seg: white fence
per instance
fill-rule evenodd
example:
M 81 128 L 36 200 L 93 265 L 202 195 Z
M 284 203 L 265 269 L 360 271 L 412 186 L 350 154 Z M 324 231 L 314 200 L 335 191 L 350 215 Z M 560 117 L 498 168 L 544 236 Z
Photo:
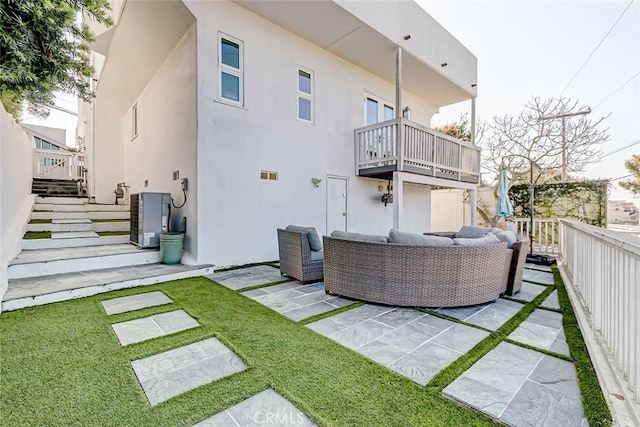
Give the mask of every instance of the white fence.
M 355 130 L 356 167 L 357 173 L 373 168 L 394 165 L 398 171 L 410 171 L 443 178 L 478 183 L 480 175 L 480 148 L 468 142 L 462 141 L 411 121 L 401 118 L 386 121 Z M 401 147 L 396 143 L 399 125 L 401 129 Z
M 534 218 L 534 253 L 543 254 L 559 254 L 559 220 L 546 218 Z M 507 225 L 510 230 L 521 236 L 529 237 L 530 223 L 530 218 L 515 218 L 507 221 Z
M 85 161 L 84 154 L 55 151 L 48 150 L 34 149 L 33 160 L 33 178 L 40 178 L 62 179 L 77 180 L 84 180 L 85 176 Z
M 569 220 L 560 220 L 560 252 L 565 271 L 569 277 L 573 288 L 577 292 L 583 306 L 590 314 L 591 328 L 601 334 L 600 342 L 604 345 L 615 365 L 622 373 L 631 397 L 636 403 L 640 403 L 640 238 Z

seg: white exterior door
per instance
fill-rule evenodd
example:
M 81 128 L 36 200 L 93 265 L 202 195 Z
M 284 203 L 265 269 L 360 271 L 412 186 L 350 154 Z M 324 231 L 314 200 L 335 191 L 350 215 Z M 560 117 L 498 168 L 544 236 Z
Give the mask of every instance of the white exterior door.
M 346 177 L 327 177 L 327 227 L 326 234 L 329 235 L 333 230 L 347 231 L 347 183 L 348 181 Z
M 393 105 L 389 102 L 375 96 L 366 93 L 365 102 L 365 126 L 366 126 L 393 119 L 395 116 L 395 111 Z

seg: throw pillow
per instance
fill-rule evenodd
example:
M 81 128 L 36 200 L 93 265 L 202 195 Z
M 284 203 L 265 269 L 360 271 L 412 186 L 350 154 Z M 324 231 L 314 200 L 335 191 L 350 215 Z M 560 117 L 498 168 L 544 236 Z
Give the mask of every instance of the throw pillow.
M 491 228 L 487 228 L 474 226 L 463 226 L 456 234 L 456 238 L 472 238 L 470 239 L 483 237 L 491 232 Z
M 313 251 L 322 251 L 322 245 L 321 240 L 315 228 L 313 227 L 307 227 L 292 225 L 288 225 L 285 230 L 302 232 L 307 234 L 307 238 L 309 242 L 310 249 Z
M 501 242 L 506 242 L 509 248 L 511 249 L 514 243 L 516 243 L 518 239 L 515 233 L 511 231 L 507 230 L 506 231 L 502 230 L 499 232 L 495 233 L 491 233 L 491 235 L 493 235 L 497 237 Z
M 490 244 L 501 243 L 499 239 L 494 235 L 491 234 L 486 236 L 478 238 L 453 238 L 454 245 L 467 246 L 481 246 Z
M 389 233 L 389 243 L 407 244 L 411 245 L 430 246 L 449 246 L 454 244 L 453 240 L 451 238 L 445 237 L 405 232 L 393 229 L 391 229 Z

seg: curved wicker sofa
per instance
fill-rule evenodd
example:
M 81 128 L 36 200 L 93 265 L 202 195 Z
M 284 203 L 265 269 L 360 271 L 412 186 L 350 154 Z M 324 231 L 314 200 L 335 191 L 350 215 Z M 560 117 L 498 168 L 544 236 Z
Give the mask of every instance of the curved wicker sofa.
M 505 242 L 481 246 L 425 246 L 368 242 L 341 239 L 324 236 L 324 275 L 326 292 L 360 300 L 391 305 L 422 307 L 450 307 L 480 304 L 495 300 L 505 292 L 511 259 Z

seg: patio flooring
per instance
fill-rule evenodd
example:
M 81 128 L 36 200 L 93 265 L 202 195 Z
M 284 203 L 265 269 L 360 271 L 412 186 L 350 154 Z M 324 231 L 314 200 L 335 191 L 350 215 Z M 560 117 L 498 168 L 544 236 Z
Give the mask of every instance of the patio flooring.
M 331 315 L 331 310 L 347 306 L 355 301 L 325 294 L 323 282 L 303 286 L 295 281 L 249 290 L 242 294 L 298 322 L 320 313 L 329 313 L 326 317 L 308 324 L 308 328 L 421 385 L 427 385 L 434 376 L 502 326 L 530 302 L 554 284 L 553 274 L 548 266 L 526 265 L 523 285 L 520 291 L 512 297 L 477 306 L 423 310 L 366 304 Z M 555 310 L 560 308 L 555 290 L 509 336 L 510 342 L 501 342 L 444 389 L 443 396 L 481 412 L 490 417 L 512 426 L 549 425 L 580 426 L 587 425 L 582 406 L 575 368 L 570 361 L 517 345 L 518 343 L 570 357 L 562 325 L 562 314 Z M 214 274 L 211 278 L 232 289 L 237 289 L 284 280 L 277 269 L 268 265 Z M 216 416 L 220 420 L 227 416 L 222 413 Z
M 263 265 L 213 274 L 211 278 L 234 290 L 260 285 L 266 286 L 245 291 L 243 295 L 295 321 L 326 313 L 326 317 L 307 324 L 308 328 L 425 387 L 434 376 L 499 329 L 526 305 L 519 301 L 530 302 L 549 288 L 540 281 L 554 282 L 552 273 L 528 269 L 525 276 L 538 283 L 524 282 L 520 292 L 511 299 L 502 298 L 490 303 L 471 307 L 424 309 L 385 306 L 367 303 L 349 307 L 357 301 L 325 294 L 323 282 L 303 285 L 296 281 L 267 285 L 285 280 L 274 267 Z M 571 362 L 529 348 L 519 347 L 518 343 L 570 357 L 562 325 L 562 313 L 537 307 L 509 336 L 510 342 L 501 342 L 446 387 L 442 395 L 511 426 L 550 425 L 579 426 L 586 425 L 575 368 Z M 242 360 L 217 339 L 209 338 L 131 362 L 134 373 L 152 406 L 185 392 L 248 368 Z M 217 425 L 242 426 L 262 425 L 276 420 L 278 425 L 315 425 L 286 399 L 271 389 L 267 389 L 197 424 L 201 426 Z M 113 329 L 121 345 L 128 345 L 197 327 L 199 323 L 178 306 L 176 310 L 114 324 Z M 156 291 L 101 301 L 107 316 L 174 302 L 163 293 Z M 556 290 L 541 305 L 558 309 Z M 331 310 L 344 309 L 332 315 Z

